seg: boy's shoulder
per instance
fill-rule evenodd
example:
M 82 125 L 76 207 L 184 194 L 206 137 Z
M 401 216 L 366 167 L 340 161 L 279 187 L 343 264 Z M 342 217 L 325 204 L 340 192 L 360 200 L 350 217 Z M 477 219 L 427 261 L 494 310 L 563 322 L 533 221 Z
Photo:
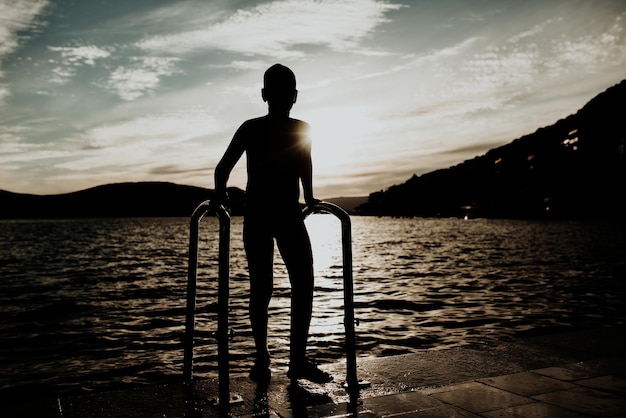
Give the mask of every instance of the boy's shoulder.
M 302 133 L 307 133 L 310 129 L 310 125 L 306 122 L 302 120 L 293 118 L 289 118 L 293 130 L 294 129 Z
M 263 116 L 246 120 L 242 125 L 242 127 L 253 127 L 266 124 L 270 122 L 270 118 L 266 115 L 267 116 Z M 302 128 L 309 129 L 310 125 L 306 122 L 302 120 L 293 118 L 289 118 L 288 120 L 290 124 L 297 126 Z
M 237 136 L 246 136 L 253 133 L 255 131 L 257 131 L 262 128 L 262 125 L 265 124 L 264 117 L 259 117 L 257 118 L 249 119 L 243 122 L 240 126 L 237 131 Z
M 294 123 L 298 125 L 302 125 L 304 127 L 308 128 L 309 126 L 310 125 L 306 122 L 302 120 L 298 119 L 292 119 Z
M 260 117 L 249 119 L 244 122 L 243 122 L 242 126 L 247 126 L 260 124 L 265 122 L 267 118 L 266 116 L 262 116 Z

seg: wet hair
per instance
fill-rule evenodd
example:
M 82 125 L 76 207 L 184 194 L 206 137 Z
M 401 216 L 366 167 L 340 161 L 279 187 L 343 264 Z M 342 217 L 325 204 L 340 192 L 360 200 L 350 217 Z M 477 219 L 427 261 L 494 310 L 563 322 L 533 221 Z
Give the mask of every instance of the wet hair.
M 295 75 L 292 70 L 285 66 L 280 64 L 276 64 L 267 69 L 264 75 L 264 88 L 269 91 L 284 92 L 291 91 L 295 91 L 296 87 L 296 82 Z

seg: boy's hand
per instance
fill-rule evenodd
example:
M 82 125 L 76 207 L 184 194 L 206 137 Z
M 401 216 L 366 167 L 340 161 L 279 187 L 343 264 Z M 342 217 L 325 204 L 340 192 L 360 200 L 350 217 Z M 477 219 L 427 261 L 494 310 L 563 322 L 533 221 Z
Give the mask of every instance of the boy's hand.
M 305 202 L 307 206 L 312 207 L 321 202 L 321 201 L 322 200 L 311 197 L 305 199 Z
M 210 214 L 214 215 L 217 211 L 220 206 L 224 206 L 224 208 L 230 213 L 230 205 L 228 193 L 226 191 L 220 192 L 216 191 L 213 197 L 210 201 L 210 209 L 209 207 Z

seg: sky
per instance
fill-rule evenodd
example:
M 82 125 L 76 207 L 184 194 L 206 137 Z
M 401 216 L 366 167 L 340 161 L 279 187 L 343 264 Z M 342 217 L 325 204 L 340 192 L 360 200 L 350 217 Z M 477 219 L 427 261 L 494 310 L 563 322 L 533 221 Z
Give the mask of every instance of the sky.
M 53 194 L 70 192 L 108 183 L 147 181 L 162 181 L 213 188 L 213 170 L 241 122 L 267 113 L 261 94 L 263 72 L 276 62 L 289 66 L 296 73 L 299 95 L 291 116 L 311 123 L 312 131 L 315 197 L 365 196 L 427 172 L 456 165 L 574 113 L 593 97 L 626 78 L 626 2 L 622 0 L 445 0 L 431 1 L 387 0 L 278 0 L 274 1 L 202 0 L 0 0 L 0 189 L 22 193 Z M 228 186 L 246 187 L 245 156 L 234 169 Z

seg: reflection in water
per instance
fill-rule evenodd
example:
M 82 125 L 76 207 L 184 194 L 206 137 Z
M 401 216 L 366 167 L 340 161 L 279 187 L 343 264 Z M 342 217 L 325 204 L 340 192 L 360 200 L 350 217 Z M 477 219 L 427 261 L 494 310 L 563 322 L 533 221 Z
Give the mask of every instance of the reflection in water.
M 471 344 L 491 344 L 530 330 L 568 326 L 594 326 L 624 322 L 626 223 L 585 223 L 352 217 L 357 337 L 359 356 L 377 356 Z M 123 384 L 154 383 L 181 377 L 188 242 L 188 219 L 113 219 L 103 220 L 3 221 L 0 230 L 0 362 L 3 372 L 0 382 L 2 390 L 17 384 L 35 385 L 42 390 L 100 389 Z M 339 360 L 343 355 L 343 309 L 340 222 L 331 215 L 313 215 L 306 219 L 314 248 L 316 277 L 314 316 L 311 326 L 310 348 L 320 363 Z M 197 377 L 215 376 L 217 361 L 214 334 L 216 326 L 217 244 L 217 220 L 205 219 L 201 231 L 194 372 Z M 251 333 L 247 316 L 247 274 L 241 234 L 241 218 L 233 218 L 233 237 L 231 243 L 231 368 L 235 374 L 247 373 L 253 352 Z M 276 255 L 276 290 L 270 308 L 270 348 L 274 357 L 273 367 L 287 366 L 289 337 L 289 284 L 284 265 Z

